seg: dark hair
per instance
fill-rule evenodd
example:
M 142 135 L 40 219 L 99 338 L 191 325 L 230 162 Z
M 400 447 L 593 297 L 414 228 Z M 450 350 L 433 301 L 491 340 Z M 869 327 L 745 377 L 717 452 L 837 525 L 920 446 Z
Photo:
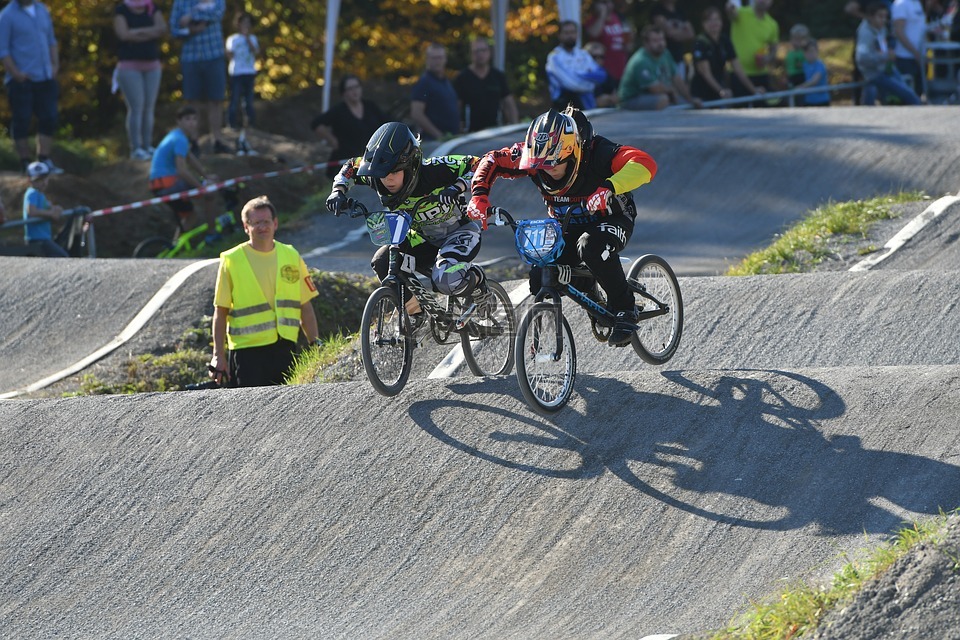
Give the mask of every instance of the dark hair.
M 345 87 L 347 82 L 351 80 L 355 80 L 358 82 L 362 83 L 360 79 L 357 75 L 353 74 L 347 74 L 342 76 L 339 82 L 339 91 L 341 95 L 345 92 Z
M 198 111 L 194 107 L 190 106 L 184 106 L 179 109 L 176 114 L 176 118 L 178 121 L 185 117 L 193 115 L 194 116 L 198 115 Z
M 877 0 L 869 3 L 864 10 L 864 14 L 868 16 L 874 16 L 877 12 L 881 10 L 885 10 L 889 12 L 889 5 L 885 2 Z
M 254 20 L 252 14 L 246 11 L 238 11 L 235 17 L 234 24 L 238 28 L 243 20 L 248 20 L 252 27 Z
M 246 220 L 249 212 L 262 208 L 269 208 L 271 212 L 271 217 L 276 220 L 277 214 L 274 206 L 266 195 L 261 195 L 250 200 L 245 204 L 241 212 L 241 218 Z
M 648 24 L 642 29 L 641 33 L 641 37 L 642 41 L 646 41 L 650 35 L 655 34 L 665 35 L 663 30 L 659 27 L 653 24 Z
M 723 13 L 719 8 L 714 6 L 710 6 L 703 11 L 701 15 L 701 22 L 706 22 L 712 15 L 716 14 L 723 18 Z

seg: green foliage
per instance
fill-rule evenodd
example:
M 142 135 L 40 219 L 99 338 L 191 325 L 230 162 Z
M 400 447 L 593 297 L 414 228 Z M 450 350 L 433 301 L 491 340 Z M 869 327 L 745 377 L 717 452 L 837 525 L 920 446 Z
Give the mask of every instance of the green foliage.
M 120 379 L 109 381 L 100 379 L 95 374 L 84 374 L 81 380 L 79 392 L 70 395 L 127 394 L 181 390 L 188 384 L 203 381 L 209 356 L 208 351 L 191 348 L 161 355 L 145 354 L 126 361 Z
M 865 583 L 877 579 L 898 559 L 921 543 L 935 545 L 939 542 L 951 515 L 942 513 L 939 517 L 913 523 L 899 530 L 892 540 L 846 563 L 834 576 L 829 586 L 813 586 L 799 582 L 786 588 L 771 600 L 752 602 L 749 610 L 730 626 L 709 636 L 715 640 L 784 640 L 801 637 L 815 629 L 830 611 L 850 601 L 863 587 Z
M 333 334 L 324 339 L 324 344 L 319 348 L 309 348 L 300 352 L 296 358 L 293 369 L 286 378 L 286 384 L 324 383 L 341 381 L 349 379 L 348 369 L 339 365 L 346 359 L 351 359 L 351 355 L 355 348 L 358 335 L 339 335 Z
M 891 208 L 894 204 L 919 201 L 925 197 L 919 192 L 902 192 L 898 194 L 844 203 L 830 203 L 814 211 L 779 235 L 769 247 L 749 255 L 739 263 L 729 268 L 726 275 L 747 275 L 793 273 L 807 271 L 822 261 L 827 254 L 827 241 L 831 236 L 850 235 L 865 237 L 868 230 L 875 221 L 896 217 Z

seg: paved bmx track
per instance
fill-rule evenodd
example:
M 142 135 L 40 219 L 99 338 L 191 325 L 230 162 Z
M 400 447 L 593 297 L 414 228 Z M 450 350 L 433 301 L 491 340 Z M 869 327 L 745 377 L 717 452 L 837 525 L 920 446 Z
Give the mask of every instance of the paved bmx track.
M 577 320 L 578 380 L 571 406 L 550 420 L 526 409 L 513 378 L 413 380 L 397 399 L 380 398 L 365 382 L 294 387 L 43 400 L 0 400 L 0 567 L 0 633 L 5 637 L 642 638 L 649 634 L 693 632 L 722 625 L 740 608 L 791 580 L 826 576 L 845 562 L 842 555 L 883 537 L 903 521 L 960 506 L 960 317 L 954 239 L 960 237 L 959 208 L 950 208 L 897 254 L 871 271 L 742 278 L 682 277 L 687 321 L 679 353 L 660 370 L 642 364 L 630 350 L 600 347 Z M 85 351 L 61 336 L 81 335 L 91 351 L 119 331 L 180 264 L 130 261 L 49 261 L 10 259 L 1 271 L 4 303 L 33 316 L 3 316 L 1 393 L 53 372 Z M 816 137 L 816 116 L 784 109 L 781 114 L 733 114 L 754 126 L 724 125 L 731 144 L 764 147 L 767 161 L 749 166 L 730 153 L 729 188 L 741 191 L 733 176 L 774 183 L 784 178 L 771 159 L 792 140 Z M 74 282 L 69 305 L 45 304 L 38 291 Z M 774 116 L 792 122 L 781 142 L 772 128 L 752 143 L 749 133 Z M 895 165 L 930 163 L 924 144 L 900 148 Z M 818 110 L 838 130 L 844 113 L 861 123 L 873 110 Z M 750 221 L 717 209 L 717 225 L 752 233 Z M 888 135 L 917 140 L 926 134 L 896 131 Z M 64 355 L 43 349 L 47 343 L 74 350 Z M 874 173 L 895 173 L 878 157 Z M 661 127 L 656 138 L 668 147 L 669 131 Z M 734 202 L 735 195 L 724 191 L 715 202 Z

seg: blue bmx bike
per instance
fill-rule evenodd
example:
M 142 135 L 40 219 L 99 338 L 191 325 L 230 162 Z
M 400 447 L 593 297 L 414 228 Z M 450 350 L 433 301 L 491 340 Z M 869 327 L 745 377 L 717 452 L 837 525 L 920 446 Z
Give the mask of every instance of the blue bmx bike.
M 517 251 L 525 263 L 542 268 L 541 287 L 532 304 L 520 319 L 514 346 L 517 379 L 524 398 L 530 407 L 542 415 L 551 415 L 566 405 L 573 391 L 577 364 L 574 338 L 562 307 L 562 297 L 567 297 L 585 310 L 590 319 L 593 336 L 599 341 L 606 343 L 616 322 L 616 312 L 607 308 L 605 296 L 593 275 L 584 264 L 574 267 L 555 263 L 564 248 L 563 229 L 569 218 L 569 210 L 563 224 L 555 218 L 516 220 L 503 208 L 493 207 L 492 224 L 509 224 L 514 230 Z M 641 359 L 652 365 L 662 365 L 671 359 L 679 346 L 683 323 L 683 305 L 679 284 L 673 270 L 663 258 L 650 254 L 635 259 L 627 273 L 627 284 L 637 297 L 637 322 L 630 343 Z

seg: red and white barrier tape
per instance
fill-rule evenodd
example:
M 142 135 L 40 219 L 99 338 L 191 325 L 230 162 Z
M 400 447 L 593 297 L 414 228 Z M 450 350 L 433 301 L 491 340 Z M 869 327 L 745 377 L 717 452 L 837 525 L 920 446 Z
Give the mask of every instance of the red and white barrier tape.
M 328 167 L 341 165 L 344 161 L 330 161 L 325 162 L 254 174 L 229 179 L 197 188 L 122 205 L 95 210 L 86 216 L 88 220 L 94 218 L 109 215 L 115 213 L 173 201 L 195 197 L 210 193 L 245 182 L 323 169 Z

